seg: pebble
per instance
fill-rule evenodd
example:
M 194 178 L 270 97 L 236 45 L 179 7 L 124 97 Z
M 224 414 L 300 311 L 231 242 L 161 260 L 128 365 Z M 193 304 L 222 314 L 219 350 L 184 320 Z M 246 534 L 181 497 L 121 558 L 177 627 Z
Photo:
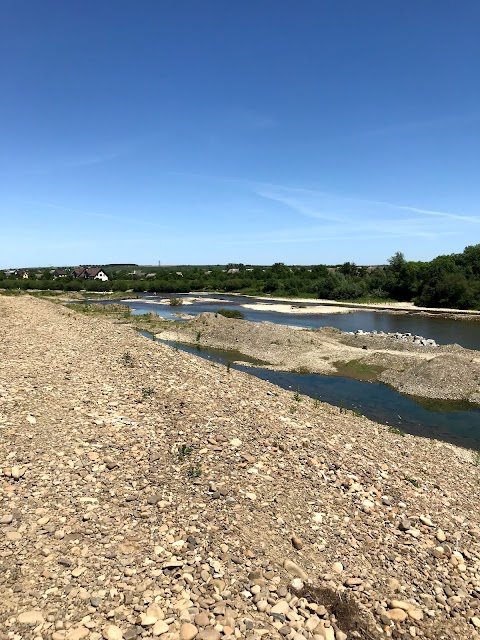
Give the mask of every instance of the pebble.
M 303 543 L 301 539 L 295 534 L 293 534 L 291 539 L 293 547 L 297 550 L 298 550 L 302 549 L 303 545 Z
M 157 620 L 153 626 L 152 631 L 154 636 L 162 635 L 163 634 L 168 632 L 169 630 L 169 625 L 163 620 Z
M 21 624 L 36 625 L 44 622 L 44 618 L 42 612 L 39 610 L 30 610 L 25 612 L 19 613 L 18 620 Z
M 295 576 L 301 578 L 304 582 L 308 582 L 308 574 L 296 563 L 289 559 L 285 559 L 283 564 L 284 568 L 290 575 Z
M 121 640 L 123 637 L 123 633 L 121 629 L 117 626 L 112 624 L 113 625 L 109 625 L 103 630 L 103 635 L 106 640 Z
M 395 608 L 388 611 L 387 614 L 390 619 L 396 622 L 402 622 L 406 619 L 408 615 L 406 611 L 400 608 Z
M 190 623 L 185 623 L 181 625 L 180 632 L 180 640 L 193 640 L 198 633 L 198 628 L 194 625 Z

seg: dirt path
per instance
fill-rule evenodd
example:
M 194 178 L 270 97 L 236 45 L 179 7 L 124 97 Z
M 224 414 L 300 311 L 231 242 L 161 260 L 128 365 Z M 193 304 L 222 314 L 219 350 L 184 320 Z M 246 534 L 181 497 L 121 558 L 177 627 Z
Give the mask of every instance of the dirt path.
M 472 453 L 441 443 L 390 433 L 385 427 L 283 391 L 275 386 L 142 338 L 129 326 L 74 312 L 59 305 L 27 297 L 0 299 L 0 640 L 113 640 L 143 638 L 217 640 L 286 638 L 290 640 L 349 640 L 353 638 L 478 638 L 480 621 L 480 516 L 478 505 L 480 470 Z

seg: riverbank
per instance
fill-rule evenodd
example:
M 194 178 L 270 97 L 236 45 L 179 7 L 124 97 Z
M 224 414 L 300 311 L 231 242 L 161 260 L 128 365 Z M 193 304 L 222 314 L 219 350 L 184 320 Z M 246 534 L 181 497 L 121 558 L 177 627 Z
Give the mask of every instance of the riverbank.
M 262 638 L 331 639 L 410 637 L 480 638 L 480 518 L 477 502 L 480 468 L 473 453 L 446 444 L 391 432 L 381 425 L 283 390 L 268 383 L 142 338 L 130 326 L 117 324 L 99 314 L 81 314 L 49 302 L 24 296 L 0 299 L 0 432 L 1 490 L 0 549 L 3 576 L 0 585 L 0 623 L 5 637 L 106 640 L 157 637 L 161 640 Z
M 236 350 L 252 358 L 265 362 L 263 366 L 276 370 L 349 376 L 358 379 L 384 382 L 403 393 L 421 397 L 448 400 L 465 400 L 476 404 L 480 404 L 480 353 L 454 345 L 434 347 L 396 339 L 392 336 L 370 335 L 352 335 L 330 328 L 311 330 L 265 322 L 255 323 L 226 318 L 218 314 L 205 313 L 181 325 L 165 325 L 156 336 L 162 339 L 200 345 L 227 350 Z
M 276 302 L 284 302 L 295 307 L 300 304 L 311 305 L 319 305 L 319 309 L 316 313 L 328 313 L 328 311 L 321 310 L 321 306 L 326 306 L 339 309 L 346 309 L 345 313 L 363 309 L 368 310 L 376 310 L 386 312 L 421 313 L 436 315 L 443 315 L 446 317 L 467 317 L 470 319 L 480 319 L 480 311 L 476 310 L 466 310 L 450 308 L 442 308 L 415 306 L 413 302 L 362 302 L 346 301 L 348 302 L 327 299 L 305 298 L 289 298 L 279 297 L 253 296 L 237 293 L 230 293 L 234 296 L 250 297 L 260 300 Z M 329 311 L 336 314 L 339 311 Z M 283 312 L 290 312 L 290 309 L 286 310 Z

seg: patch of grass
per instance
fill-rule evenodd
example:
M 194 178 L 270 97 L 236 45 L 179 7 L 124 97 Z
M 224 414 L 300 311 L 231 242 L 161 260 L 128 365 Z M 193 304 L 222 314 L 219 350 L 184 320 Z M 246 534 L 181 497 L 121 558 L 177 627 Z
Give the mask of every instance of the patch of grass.
M 181 298 L 175 297 L 171 297 L 169 300 L 170 307 L 171 306 L 179 306 L 183 305 L 183 299 Z
M 315 409 L 319 408 L 320 404 L 320 400 L 319 400 L 318 396 L 315 396 L 313 400 L 313 404 Z
M 121 357 L 121 361 L 124 365 L 124 366 L 132 368 L 134 365 L 134 359 L 132 355 L 128 352 L 124 352 Z
M 151 398 L 155 393 L 155 389 L 152 387 L 146 387 L 141 389 L 143 390 L 141 391 L 142 395 L 142 399 L 146 400 L 147 399 Z
M 201 465 L 202 464 L 198 463 L 195 465 L 190 465 L 188 469 L 187 470 L 187 475 L 191 480 L 196 479 L 201 477 L 202 475 L 202 470 Z
M 244 319 L 244 315 L 241 311 L 237 310 L 224 309 L 222 308 L 215 312 L 218 314 L 228 318 L 240 319 Z
M 420 483 L 414 478 L 407 476 L 405 476 L 405 481 L 406 481 L 411 484 L 417 488 L 421 487 L 420 486 Z
M 370 364 L 360 360 L 352 360 L 347 362 L 337 361 L 333 363 L 336 367 L 339 375 L 364 381 L 378 381 L 380 375 L 385 369 L 383 366 Z
M 389 432 L 400 436 L 405 436 L 405 432 L 399 428 L 398 427 L 390 426 L 389 425 L 388 430 Z
M 480 449 L 473 452 L 473 464 L 476 466 L 480 466 Z
M 177 454 L 179 461 L 182 461 L 192 454 L 194 448 L 185 444 L 183 444 L 178 447 Z
M 230 370 L 232 362 L 229 360 L 227 363 L 227 373 L 230 373 Z
M 199 342 L 201 338 L 202 333 L 201 331 L 197 331 L 196 336 L 196 342 Z
M 297 387 L 297 389 L 294 394 L 293 396 L 293 400 L 298 403 L 301 402 L 302 402 L 302 398 L 299 392 L 299 387 Z

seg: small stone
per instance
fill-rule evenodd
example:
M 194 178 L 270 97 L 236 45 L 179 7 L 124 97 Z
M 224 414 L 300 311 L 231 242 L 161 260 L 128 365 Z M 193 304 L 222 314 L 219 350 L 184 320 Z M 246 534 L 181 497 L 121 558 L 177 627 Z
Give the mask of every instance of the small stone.
M 156 620 L 162 620 L 166 617 L 163 611 L 160 606 L 156 603 L 151 603 L 153 604 L 150 604 L 146 611 L 147 616 L 156 618 Z
M 295 578 L 291 581 L 290 585 L 293 590 L 298 591 L 302 590 L 304 586 L 304 583 L 299 577 Z
M 196 625 L 203 627 L 208 626 L 210 622 L 210 619 L 207 613 L 202 611 L 195 616 L 194 621 Z
M 115 625 L 108 625 L 103 631 L 103 635 L 106 640 L 121 640 L 123 637 L 123 633 L 121 629 L 117 626 Z
M 80 626 L 69 629 L 66 636 L 66 640 L 81 640 L 89 635 L 91 631 L 84 626 Z
M 387 584 L 389 588 L 393 591 L 399 591 L 401 586 L 401 585 L 398 579 L 391 577 L 390 576 L 387 580 Z
M 332 569 L 335 573 L 339 574 L 343 572 L 344 568 L 341 562 L 336 562 L 332 564 Z
M 44 622 L 44 618 L 42 612 L 39 610 L 30 610 L 19 614 L 18 618 L 18 622 L 22 624 L 26 624 L 34 626 Z
M 308 574 L 298 565 L 290 559 L 285 559 L 284 564 L 283 563 L 284 568 L 290 575 L 295 576 L 301 578 L 304 582 L 308 582 Z
M 11 514 L 6 514 L 0 518 L 0 524 L 10 524 L 13 520 L 13 515 Z
M 301 539 L 296 536 L 296 534 L 293 534 L 291 539 L 293 547 L 297 550 L 298 550 L 302 549 L 303 545 L 303 543 Z
M 398 609 L 392 609 L 387 612 L 387 614 L 391 621 L 400 622 L 404 621 L 407 617 L 407 612 L 402 609 L 396 608 Z
M 400 531 L 408 531 L 411 527 L 411 522 L 407 518 L 403 518 L 400 522 L 398 527 Z
M 416 621 L 419 621 L 423 619 L 423 614 L 422 610 L 415 607 L 412 607 L 407 610 L 409 617 Z
M 8 541 L 17 541 L 21 539 L 22 537 L 21 533 L 14 531 L 7 531 L 6 533 L 6 537 Z
M 21 468 L 17 466 L 13 466 L 11 470 L 11 477 L 12 477 L 16 480 L 18 480 L 24 475 L 26 470 Z
M 100 607 L 103 599 L 99 597 L 92 597 L 90 600 L 91 605 L 96 608 Z
M 265 612 L 268 606 L 268 602 L 265 600 L 261 600 L 256 603 L 257 610 L 261 612 Z
M 140 617 L 140 624 L 145 627 L 152 626 L 157 622 L 157 618 L 153 616 L 150 616 L 146 614 L 141 614 Z
M 180 628 L 180 640 L 193 640 L 198 633 L 198 628 L 194 625 L 190 623 L 183 623 Z
M 429 517 L 421 515 L 419 518 L 421 522 L 425 525 L 429 527 L 433 527 L 434 525 L 432 521 Z
M 27 415 L 26 420 L 31 424 L 36 424 L 36 418 L 32 415 Z
M 220 633 L 217 629 L 213 628 L 209 628 L 211 629 L 205 629 L 203 630 L 196 636 L 197 640 L 220 640 L 221 636 L 220 637 Z
M 271 613 L 281 614 L 285 615 L 290 611 L 290 607 L 287 601 L 285 600 L 280 600 L 271 608 Z
M 471 617 L 470 621 L 476 628 L 480 628 L 480 618 L 476 616 L 472 616 L 474 617 Z
M 241 440 L 237 438 L 233 438 L 230 442 L 230 444 L 234 447 L 239 447 L 242 445 L 242 441 Z
M 169 625 L 163 620 L 158 620 L 153 626 L 152 631 L 154 636 L 158 636 L 168 632 L 169 630 Z
M 436 533 L 436 539 L 440 542 L 445 542 L 446 540 L 446 536 L 442 529 L 438 529 Z

